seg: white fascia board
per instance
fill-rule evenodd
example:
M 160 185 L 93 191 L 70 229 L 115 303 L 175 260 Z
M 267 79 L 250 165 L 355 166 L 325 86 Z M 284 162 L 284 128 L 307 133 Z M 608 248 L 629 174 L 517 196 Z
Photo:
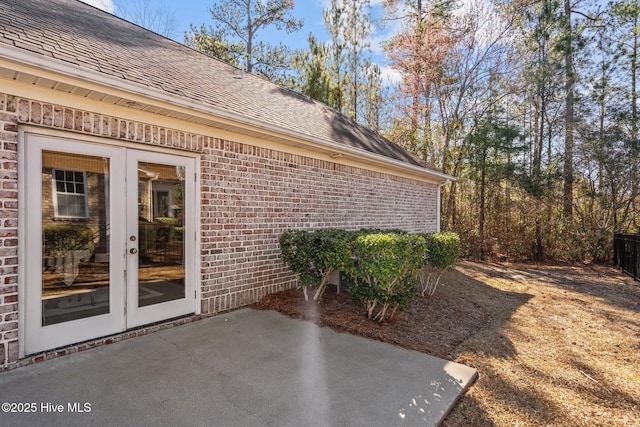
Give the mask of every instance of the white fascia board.
M 133 95 L 144 99 L 146 103 L 168 109 L 179 107 L 197 114 L 197 116 L 219 119 L 239 127 L 246 127 L 268 134 L 275 134 L 302 142 L 308 145 L 323 148 L 329 152 L 350 154 L 367 162 L 383 165 L 428 179 L 437 183 L 443 183 L 458 179 L 442 172 L 414 165 L 374 153 L 315 137 L 280 126 L 237 115 L 226 110 L 185 97 L 112 76 L 53 58 L 8 45 L 0 44 L 0 58 L 36 69 L 40 69 L 63 76 L 102 87 L 106 93 L 125 98 Z M 181 113 L 186 113 L 182 110 L 174 110 Z

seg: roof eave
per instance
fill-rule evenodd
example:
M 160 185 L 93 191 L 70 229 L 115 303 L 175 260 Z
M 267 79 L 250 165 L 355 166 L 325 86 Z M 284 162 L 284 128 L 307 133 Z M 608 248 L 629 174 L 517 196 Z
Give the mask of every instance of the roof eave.
M 312 136 L 281 126 L 238 115 L 211 105 L 199 102 L 187 97 L 167 92 L 96 71 L 40 54 L 0 43 L 0 56 L 2 60 L 25 66 L 33 70 L 42 70 L 79 81 L 102 87 L 106 93 L 126 95 L 135 102 L 142 100 L 149 105 L 160 105 L 164 108 L 171 106 L 181 113 L 189 112 L 200 117 L 204 116 L 218 120 L 228 126 L 232 124 L 239 128 L 247 128 L 272 137 L 276 135 L 295 141 L 295 145 L 300 145 L 300 141 L 314 149 L 327 152 L 333 157 L 349 155 L 359 158 L 368 163 L 384 166 L 439 183 L 456 180 L 456 178 L 442 172 L 404 162 L 378 154 Z

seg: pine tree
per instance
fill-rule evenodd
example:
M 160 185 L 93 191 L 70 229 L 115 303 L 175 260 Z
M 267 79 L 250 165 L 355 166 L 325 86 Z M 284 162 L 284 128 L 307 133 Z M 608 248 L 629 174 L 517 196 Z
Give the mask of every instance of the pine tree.
M 311 33 L 308 38 L 309 48 L 295 52 L 292 59 L 293 76 L 288 84 L 293 90 L 326 104 L 331 104 L 332 85 L 332 81 L 330 73 L 328 69 L 328 57 L 329 53 L 326 45 L 318 41 Z
M 294 0 L 217 0 L 210 9 L 214 24 L 207 29 L 203 25 L 199 30 L 192 26 L 190 33 L 185 35 L 185 40 L 187 44 L 196 48 L 210 48 L 202 51 L 215 55 L 222 60 L 233 58 L 232 63 L 238 64 L 248 72 L 261 75 L 271 80 L 276 81 L 282 77 L 283 71 L 289 67 L 290 50 L 281 43 L 276 46 L 270 44 L 260 39 L 259 34 L 261 30 L 273 26 L 280 30 L 284 30 L 289 34 L 300 29 L 302 25 L 302 21 L 295 19 L 292 15 Z M 222 47 L 226 42 L 228 49 L 228 55 L 223 54 Z
M 381 87 L 381 75 L 370 59 L 370 46 L 369 39 L 372 29 L 369 17 L 370 0 L 331 0 L 330 7 L 324 10 L 325 25 L 331 37 L 329 52 L 329 67 L 332 77 L 332 91 L 329 104 L 349 117 L 363 124 L 378 126 L 379 106 L 378 100 Z M 371 100 L 376 101 L 372 105 Z

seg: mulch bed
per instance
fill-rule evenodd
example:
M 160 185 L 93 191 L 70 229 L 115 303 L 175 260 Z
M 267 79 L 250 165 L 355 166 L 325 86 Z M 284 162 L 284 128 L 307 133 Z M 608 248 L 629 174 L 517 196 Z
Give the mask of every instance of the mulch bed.
M 489 316 L 483 308 L 461 297 L 446 293 L 437 293 L 431 297 L 418 297 L 406 312 L 396 314 L 390 322 L 380 323 L 367 319 L 365 307 L 351 302 L 348 293 L 342 292 L 338 295 L 333 288 L 329 288 L 320 302 L 305 302 L 301 289 L 293 289 L 269 295 L 252 307 L 259 310 L 274 310 L 293 318 L 312 321 L 321 326 L 327 326 L 335 330 L 374 339 L 443 358 L 450 358 L 450 354 L 460 343 L 480 329 L 488 322 Z

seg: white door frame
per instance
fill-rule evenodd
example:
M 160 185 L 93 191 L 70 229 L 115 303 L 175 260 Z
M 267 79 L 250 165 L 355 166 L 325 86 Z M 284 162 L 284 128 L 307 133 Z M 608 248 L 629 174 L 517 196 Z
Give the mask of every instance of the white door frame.
M 189 195 L 184 205 L 192 208 L 184 235 L 185 247 L 185 286 L 190 291 L 186 295 L 191 308 L 189 312 L 200 314 L 200 297 L 199 228 L 200 195 L 199 190 L 199 155 L 195 153 L 124 143 L 103 138 L 29 126 L 21 126 L 18 133 L 18 182 L 19 200 L 18 255 L 18 318 L 19 357 L 50 349 L 112 334 L 137 326 L 173 317 L 164 315 L 164 309 L 151 310 L 143 316 L 135 315 L 131 319 L 127 299 L 131 287 L 127 279 L 129 241 L 126 227 L 111 227 L 110 244 L 110 293 L 111 311 L 107 314 L 42 327 L 42 288 L 41 284 L 42 222 L 41 215 L 34 215 L 33 210 L 41 211 L 41 195 L 32 188 L 41 188 L 42 150 L 66 152 L 110 158 L 110 192 L 111 209 L 109 220 L 111 224 L 126 224 L 131 216 L 127 211 L 134 211 L 137 220 L 137 199 L 133 209 L 126 209 L 128 201 L 120 208 L 117 201 L 123 201 L 123 192 L 127 187 L 125 172 L 128 154 L 135 153 L 141 154 L 145 161 L 150 158 L 168 159 L 172 156 L 188 159 L 191 166 L 186 180 L 190 181 Z M 135 187 L 137 196 L 137 176 L 133 176 L 131 188 Z M 122 167 L 122 173 L 114 173 L 117 167 Z M 34 260 L 34 247 L 39 259 Z M 157 305 L 164 307 L 165 303 Z
M 193 266 L 196 256 L 195 245 L 186 242 L 193 242 L 196 238 L 195 228 L 196 218 L 195 200 L 196 190 L 195 160 L 192 158 L 161 153 L 137 150 L 127 150 L 127 207 L 127 251 L 127 281 L 128 279 L 126 302 L 127 328 L 139 326 L 178 316 L 187 312 L 193 312 L 193 301 L 195 300 L 194 275 L 196 271 Z M 184 268 L 185 298 L 151 305 L 143 307 L 138 307 L 138 265 L 139 261 L 138 252 L 139 235 L 138 230 L 138 174 L 139 162 L 154 163 L 184 167 L 184 204 L 185 208 L 184 227 L 184 245 L 185 263 Z M 128 236 L 135 236 L 137 240 L 131 241 Z

